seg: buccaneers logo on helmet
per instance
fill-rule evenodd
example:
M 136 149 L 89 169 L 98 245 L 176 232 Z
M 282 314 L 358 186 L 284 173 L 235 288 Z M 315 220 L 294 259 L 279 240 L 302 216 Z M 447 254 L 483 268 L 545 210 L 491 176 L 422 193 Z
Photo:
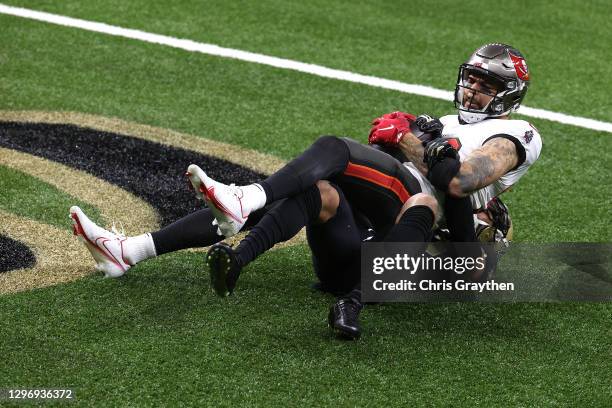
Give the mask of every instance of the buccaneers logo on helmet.
M 524 58 L 521 57 L 509 52 L 509 55 L 513 63 L 518 77 L 522 80 L 528 81 L 529 79 L 529 73 L 527 65 Z

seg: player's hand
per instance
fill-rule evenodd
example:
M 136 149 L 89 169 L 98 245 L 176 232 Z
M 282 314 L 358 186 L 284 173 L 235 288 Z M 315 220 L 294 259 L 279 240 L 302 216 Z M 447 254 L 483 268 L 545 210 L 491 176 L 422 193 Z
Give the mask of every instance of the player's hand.
M 424 161 L 427 165 L 429 169 L 433 169 L 434 165 L 448 157 L 454 159 L 459 160 L 459 156 L 458 152 L 451 144 L 448 140 L 444 139 L 437 139 L 428 143 L 425 148 L 424 155 Z
M 415 125 L 419 131 L 429 135 L 428 139 L 431 140 L 441 137 L 442 133 L 443 125 L 438 118 L 432 117 L 426 114 L 422 114 L 417 117 L 415 121 Z
M 405 119 L 410 122 L 412 122 L 416 119 L 415 115 L 409 113 L 398 111 L 393 111 L 395 112 L 388 113 L 374 119 L 371 124 L 374 126 L 378 125 L 382 120 L 387 119 Z
M 413 115 L 408 113 L 396 111 L 398 112 L 388 113 L 372 121 L 372 127 L 369 134 L 368 140 L 370 144 L 378 144 L 390 146 L 397 146 L 405 134 L 410 132 L 410 124 L 417 118 Z

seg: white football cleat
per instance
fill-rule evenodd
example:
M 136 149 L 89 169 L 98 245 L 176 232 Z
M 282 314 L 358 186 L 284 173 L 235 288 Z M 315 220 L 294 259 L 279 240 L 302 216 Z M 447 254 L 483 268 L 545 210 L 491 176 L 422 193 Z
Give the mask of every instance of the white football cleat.
M 70 208 L 70 215 L 73 225 L 73 231 L 85 245 L 90 252 L 97 264 L 96 269 L 103 272 L 105 276 L 114 278 L 122 276 L 131 266 L 124 259 L 123 243 L 126 239 L 125 236 L 105 230 L 97 225 L 88 218 L 78 206 L 74 206 Z
M 188 167 L 187 174 L 189 178 L 198 198 L 204 200 L 213 213 L 218 228 L 217 233 L 228 238 L 239 232 L 246 222 L 249 214 L 245 212 L 242 203 L 243 193 L 241 189 L 233 184 L 229 186 L 213 180 L 197 165 L 192 164 Z

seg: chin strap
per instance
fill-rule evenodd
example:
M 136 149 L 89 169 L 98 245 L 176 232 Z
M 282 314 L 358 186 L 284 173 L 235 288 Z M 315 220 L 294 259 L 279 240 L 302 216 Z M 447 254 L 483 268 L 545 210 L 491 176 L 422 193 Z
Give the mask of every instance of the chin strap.
M 468 124 L 477 123 L 482 121 L 486 119 L 494 119 L 502 117 L 510 114 L 516 110 L 512 109 L 509 111 L 503 112 L 500 114 L 493 115 L 486 113 L 481 113 L 469 112 L 461 110 L 458 111 L 459 122 L 462 124 Z
M 486 113 L 476 113 L 459 110 L 459 119 L 462 124 L 470 124 L 479 122 L 484 120 L 488 118 L 490 116 Z

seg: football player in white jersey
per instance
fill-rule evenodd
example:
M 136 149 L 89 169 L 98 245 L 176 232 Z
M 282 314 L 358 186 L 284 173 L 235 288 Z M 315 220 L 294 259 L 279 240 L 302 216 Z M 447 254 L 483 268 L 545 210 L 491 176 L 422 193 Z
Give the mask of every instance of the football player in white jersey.
M 481 47 L 460 67 L 455 93 L 455 104 L 459 115 L 448 115 L 439 119 L 442 125 L 441 138 L 424 147 L 422 141 L 410 132 L 402 131 L 406 126 L 400 124 L 396 135 L 385 134 L 383 139 L 374 131 L 369 141 L 398 146 L 418 172 L 412 172 L 418 177 L 424 191 L 443 199 L 440 190 L 454 197 L 470 196 L 474 210 L 484 209 L 490 200 L 504 192 L 518 181 L 538 158 L 542 147 L 542 140 L 536 128 L 524 120 L 510 119 L 510 115 L 518 109 L 526 93 L 529 83 L 529 73 L 525 60 L 520 52 L 511 46 L 495 43 Z M 390 126 L 382 122 L 381 126 Z
M 458 114 L 445 116 L 439 119 L 427 117 L 428 126 L 438 131 L 440 136 L 426 144 L 411 131 L 410 115 L 397 112 L 391 117 L 382 117 L 375 121 L 375 126 L 370 133 L 369 142 L 399 149 L 409 162 L 404 164 L 419 181 L 422 191 L 436 197 L 442 217 L 454 211 L 455 232 L 464 230 L 468 241 L 472 232 L 464 211 L 471 209 L 476 213 L 486 213 L 490 207 L 499 205 L 498 196 L 518 182 L 540 155 L 542 140 L 536 128 L 526 121 L 510 119 L 510 115 L 518 109 L 528 89 L 530 77 L 528 68 L 523 55 L 516 49 L 506 44 L 495 43 L 485 45 L 476 50 L 459 69 L 454 101 Z M 360 306 L 354 299 L 347 299 L 357 306 L 339 308 L 339 302 L 332 307 L 335 329 L 346 332 L 359 332 L 358 317 Z M 481 221 L 475 216 L 476 223 Z

